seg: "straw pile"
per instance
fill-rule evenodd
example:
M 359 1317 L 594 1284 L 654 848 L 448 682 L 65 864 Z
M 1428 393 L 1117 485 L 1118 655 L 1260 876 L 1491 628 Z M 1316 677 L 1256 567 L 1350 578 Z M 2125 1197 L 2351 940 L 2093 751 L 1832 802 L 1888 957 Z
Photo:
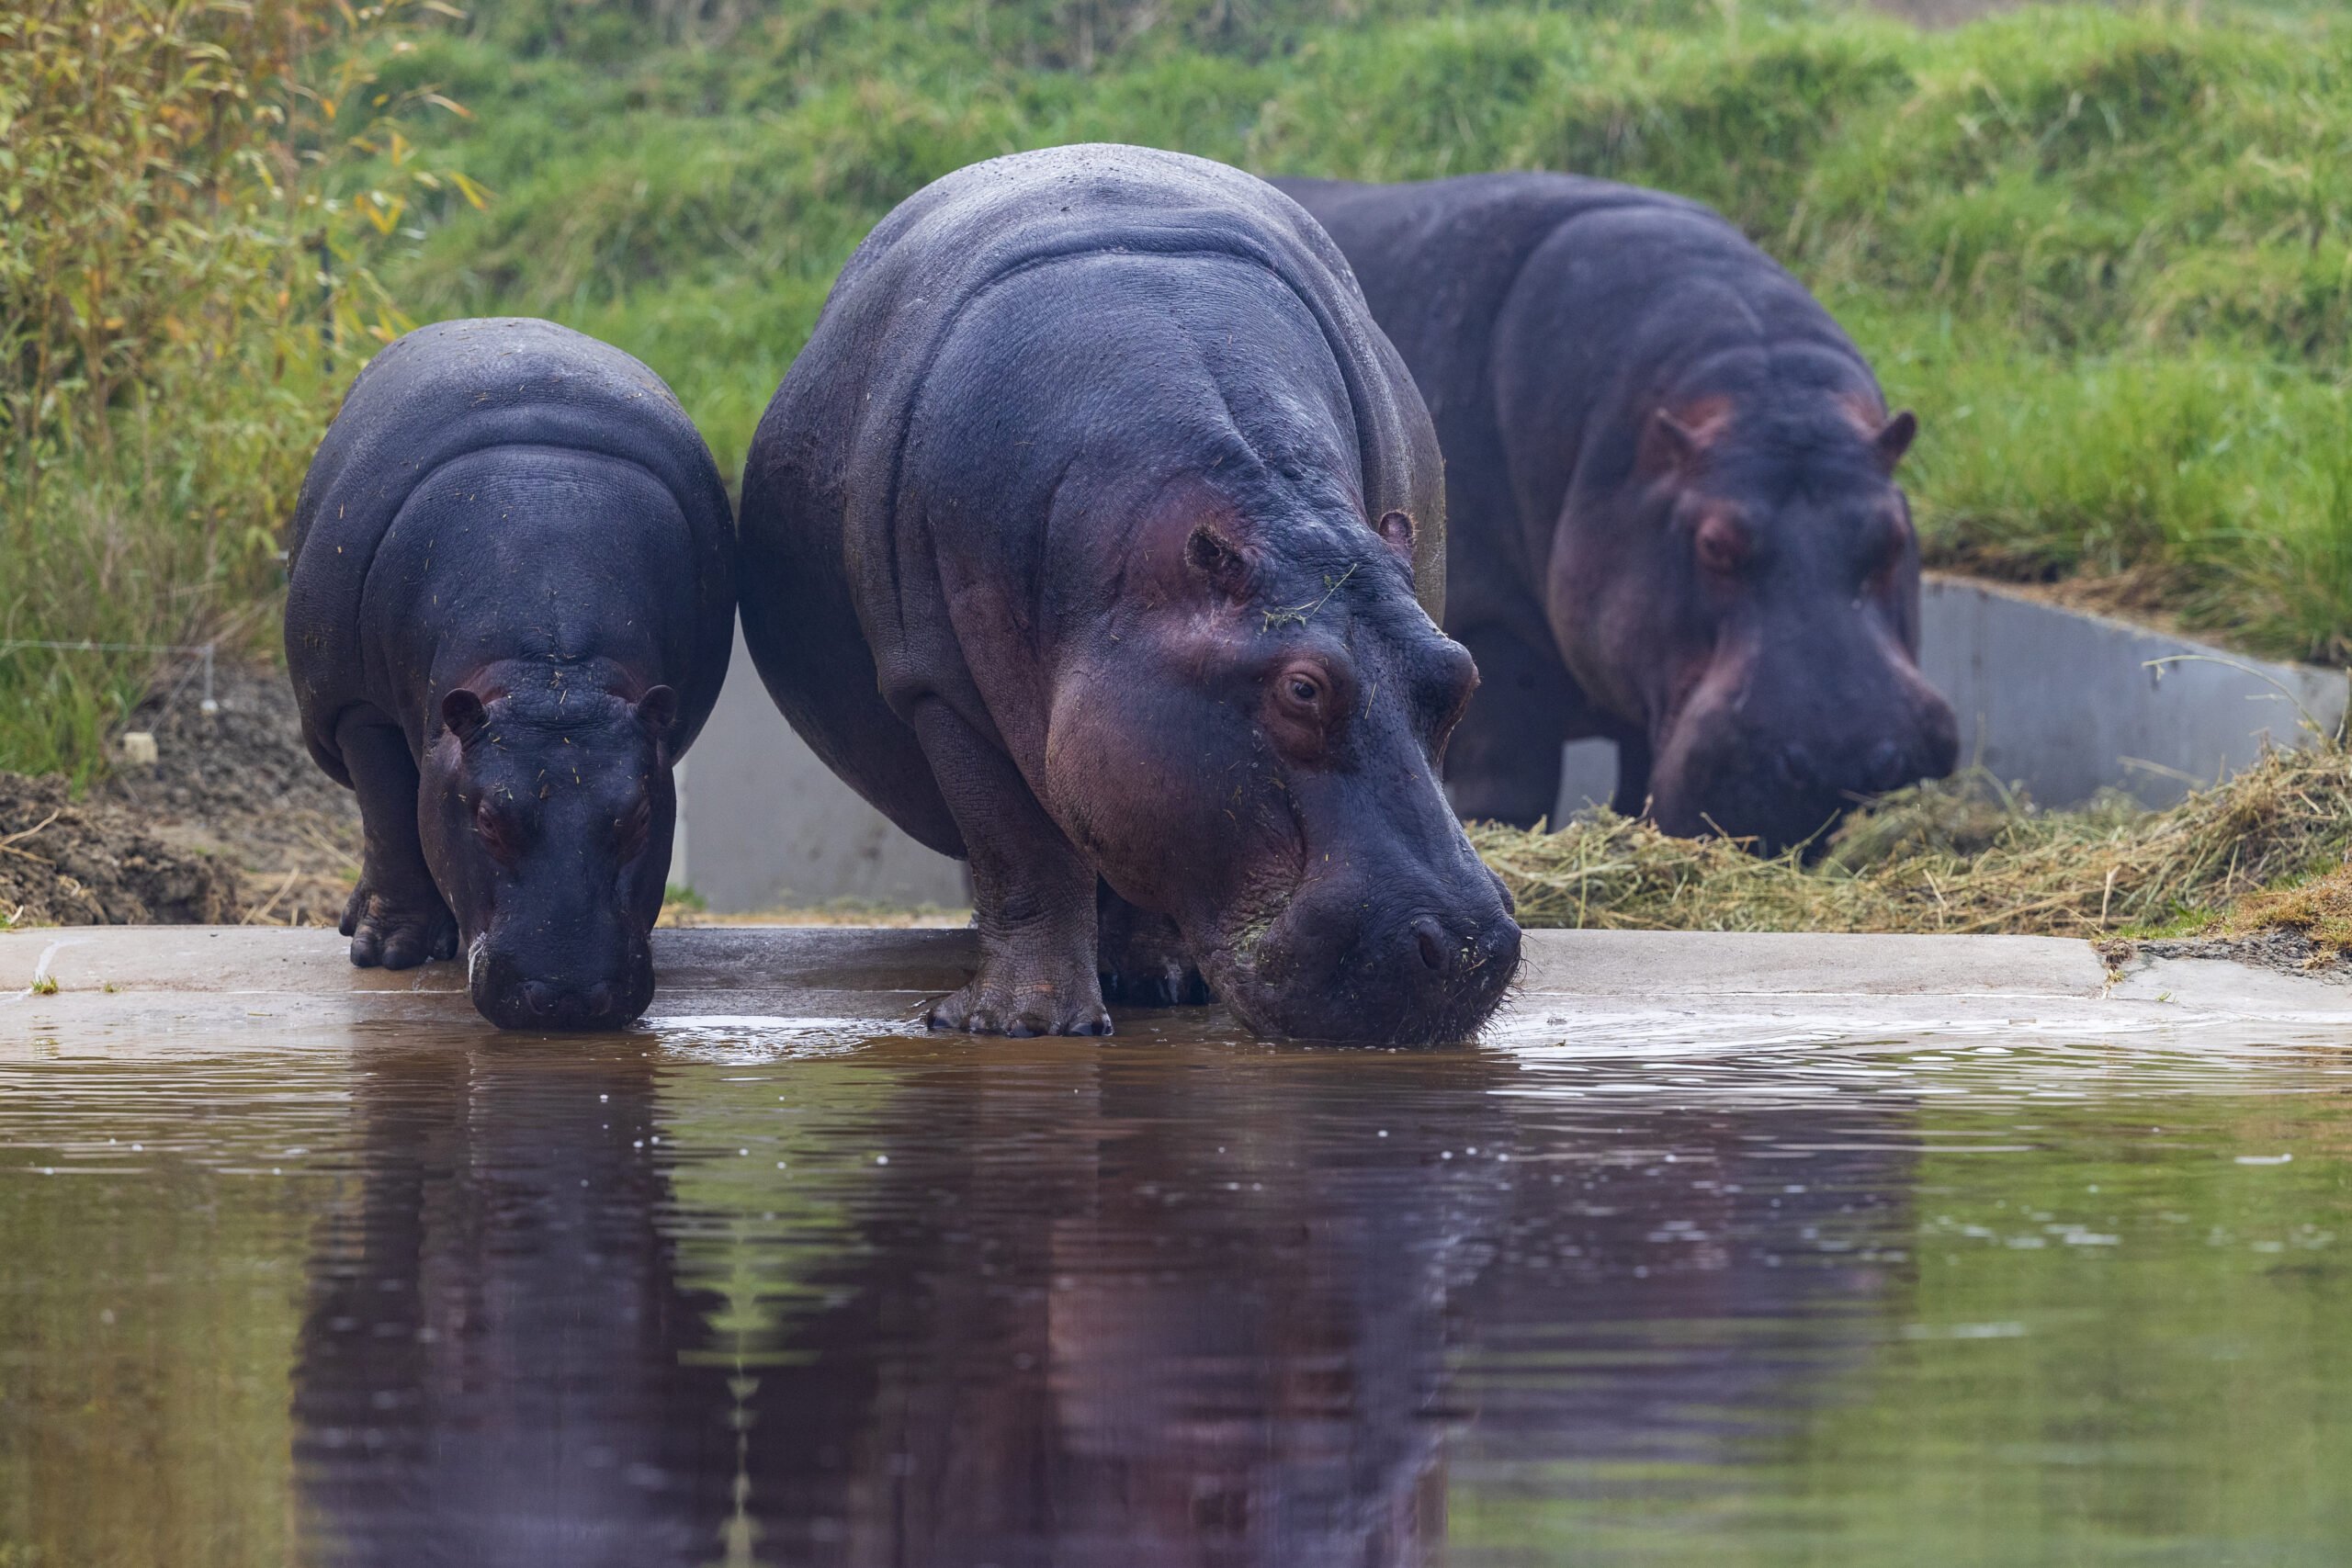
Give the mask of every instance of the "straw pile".
M 1979 773 L 1917 786 L 1854 814 L 1811 867 L 1797 855 L 1757 858 L 1729 840 L 1681 840 L 1605 811 L 1581 817 L 1556 834 L 1474 824 L 1472 841 L 1516 895 L 1522 925 L 1698 930 L 2028 933 L 2096 937 L 2199 928 L 2222 916 L 2231 930 L 2281 924 L 2303 931 L 2320 946 L 2352 946 L 2352 751 L 2331 743 L 2307 750 L 2276 751 L 2227 783 L 2159 812 L 2110 797 L 2076 810 L 2045 811 Z M 2330 874 L 2285 892 L 2281 883 Z

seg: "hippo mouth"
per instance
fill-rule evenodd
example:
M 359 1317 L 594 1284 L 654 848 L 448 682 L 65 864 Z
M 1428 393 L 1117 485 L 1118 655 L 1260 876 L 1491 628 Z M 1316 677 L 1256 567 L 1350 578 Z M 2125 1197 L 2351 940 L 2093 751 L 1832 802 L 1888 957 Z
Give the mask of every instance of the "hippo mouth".
M 1384 1045 L 1424 1045 L 1471 1042 L 1506 998 L 1520 962 L 1519 931 L 1504 913 L 1499 922 L 1504 933 L 1457 931 L 1433 915 L 1389 923 L 1395 930 L 1335 920 L 1328 904 L 1362 901 L 1301 883 L 1271 898 L 1262 896 L 1193 943 L 1201 974 L 1216 997 L 1253 1032 L 1276 1038 Z
M 650 944 L 640 936 L 608 964 L 586 969 L 526 963 L 516 953 L 503 950 L 487 932 L 469 943 L 467 954 L 469 989 L 479 1011 L 500 1029 L 558 1032 L 607 1032 L 625 1028 L 642 1015 L 652 1000 L 655 986 Z
M 1647 804 L 1653 819 L 1663 831 L 1677 838 L 1722 835 L 1769 857 L 1795 852 L 1808 864 L 1824 856 L 1836 831 L 1855 808 L 1911 784 L 1950 774 L 1957 744 L 1929 722 L 1919 726 L 1917 739 L 1874 737 L 1847 747 L 1817 746 L 1732 731 L 1711 736 L 1695 725 L 1678 726 L 1661 737 Z

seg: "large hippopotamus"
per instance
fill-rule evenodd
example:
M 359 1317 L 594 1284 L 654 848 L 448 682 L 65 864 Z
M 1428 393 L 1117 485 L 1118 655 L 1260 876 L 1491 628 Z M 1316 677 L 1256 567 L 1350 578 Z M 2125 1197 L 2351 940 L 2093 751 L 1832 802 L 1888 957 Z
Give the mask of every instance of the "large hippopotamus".
M 1447 453 L 1450 542 L 1446 628 L 1474 653 L 1487 684 L 1455 736 L 1446 777 L 1463 814 L 1529 826 L 1554 808 L 1564 739 L 1605 736 L 1619 747 L 1618 811 L 1651 814 L 1668 832 L 1749 837 L 1765 852 L 1819 842 L 1822 829 L 1860 798 L 1951 770 L 1957 747 L 1954 715 L 1917 671 L 1918 552 L 1905 498 L 1893 476 L 1917 429 L 1909 412 L 1891 414 L 1862 354 L 1799 283 L 1706 207 L 1599 179 L 1510 173 L 1388 186 L 1292 179 L 1279 183 L 1321 220 L 1351 261 L 1375 317 L 1412 369 Z
M 1474 854 L 1441 793 L 1441 756 L 1477 677 L 1470 656 L 1436 626 L 1443 564 L 1441 462 L 1421 402 L 1328 238 L 1294 204 L 1255 178 L 1203 159 L 1099 144 L 1008 156 L 964 169 L 916 193 L 882 221 L 851 259 L 752 442 L 741 496 L 744 637 L 767 686 L 797 731 L 833 770 L 920 842 L 969 861 L 983 957 L 977 976 L 930 1012 L 933 1028 L 1012 1034 L 1108 1032 L 1104 998 L 1163 1003 L 1217 995 L 1253 1028 L 1291 1036 L 1391 1042 L 1466 1038 L 1496 1006 L 1519 958 L 1509 896 Z
M 676 810 L 672 770 L 716 704 L 732 646 L 734 537 L 729 502 L 709 450 L 664 383 L 630 355 L 551 322 L 496 318 L 418 328 L 388 346 L 360 373 L 310 468 L 293 521 L 285 642 L 306 742 L 322 769 L 356 792 L 365 827 L 364 869 L 342 921 L 354 964 L 401 968 L 466 951 L 472 999 L 502 1027 L 615 1028 L 641 1014 L 654 991 L 648 935 L 663 897 Z

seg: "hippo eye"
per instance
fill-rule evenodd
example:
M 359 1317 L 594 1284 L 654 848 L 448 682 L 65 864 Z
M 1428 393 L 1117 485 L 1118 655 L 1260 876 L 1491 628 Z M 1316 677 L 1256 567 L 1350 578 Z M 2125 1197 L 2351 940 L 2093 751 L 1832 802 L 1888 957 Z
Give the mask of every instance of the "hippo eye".
M 508 827 L 485 796 L 477 806 L 474 814 L 475 830 L 486 852 L 495 859 L 503 862 L 512 862 L 514 852 L 513 838 Z
M 641 796 L 615 824 L 616 843 L 623 859 L 632 858 L 643 846 L 649 834 L 650 820 L 650 803 Z
M 1311 720 L 1320 717 L 1327 686 L 1317 671 L 1302 667 L 1295 666 L 1283 671 L 1278 678 L 1276 689 L 1287 706 L 1301 716 Z
M 1293 761 L 1311 764 L 1325 757 L 1342 731 L 1354 706 L 1352 676 L 1349 665 L 1297 657 L 1269 671 L 1262 687 L 1266 733 Z
M 1889 573 L 1900 566 L 1905 558 L 1911 536 L 1911 529 L 1906 518 L 1899 513 L 1889 513 L 1875 528 L 1868 560 L 1869 570 L 1874 575 Z
M 1694 547 L 1700 564 L 1710 572 L 1726 576 L 1737 573 L 1746 563 L 1750 552 L 1750 544 L 1746 528 L 1736 518 L 1715 512 L 1705 517 L 1695 531 Z

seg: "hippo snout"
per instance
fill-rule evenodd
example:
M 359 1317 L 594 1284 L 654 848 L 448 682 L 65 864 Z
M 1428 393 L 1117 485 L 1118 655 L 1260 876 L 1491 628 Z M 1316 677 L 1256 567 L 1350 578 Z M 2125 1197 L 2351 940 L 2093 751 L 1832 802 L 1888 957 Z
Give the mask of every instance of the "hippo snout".
M 1660 828 L 1678 836 L 1724 835 L 1748 840 L 1768 855 L 1804 846 L 1808 858 L 1823 852 L 1838 820 L 1863 801 L 1951 773 L 1958 754 L 1958 724 L 1951 705 L 1907 668 L 1895 670 L 1890 691 L 1862 694 L 1826 711 L 1820 702 L 1770 701 L 1752 689 L 1741 705 L 1729 701 L 1731 688 L 1705 690 L 1677 716 L 1656 743 L 1657 762 L 1649 781 L 1652 814 Z
M 1507 913 L 1498 912 L 1490 919 L 1475 924 L 1425 915 L 1412 921 L 1395 942 L 1396 951 L 1381 964 L 1408 977 L 1410 988 L 1418 994 L 1409 1012 L 1442 1017 L 1468 1010 L 1482 1019 L 1498 1000 L 1520 962 L 1521 931 Z
M 1871 795 L 1884 794 L 1928 777 L 1941 776 L 1951 769 L 1948 751 L 1940 751 L 1925 734 L 1915 746 L 1888 737 L 1861 749 L 1847 766 L 1826 765 L 1815 750 L 1800 743 L 1785 743 L 1772 750 L 1771 765 L 1778 783 L 1783 789 L 1806 795 Z
M 1423 886 L 1417 895 L 1375 898 L 1372 884 L 1351 877 L 1304 887 L 1265 937 L 1247 949 L 1211 948 L 1204 969 L 1221 998 L 1254 1028 L 1291 1038 L 1402 1044 L 1456 1043 L 1472 1039 L 1500 1004 L 1520 964 L 1521 939 L 1507 890 L 1481 865 L 1448 890 Z
M 494 1025 L 506 1030 L 584 1032 L 621 1029 L 640 1016 L 650 1001 L 654 987 L 650 954 L 640 951 L 627 954 L 604 972 L 562 974 L 550 965 L 527 965 L 512 953 L 491 952 L 475 970 L 472 990 L 477 1007 Z
M 524 1010 L 532 1019 L 547 1026 L 560 1029 L 595 1027 L 614 1018 L 620 1000 L 620 992 L 609 982 L 598 982 L 583 990 L 571 986 L 528 980 L 520 987 Z

